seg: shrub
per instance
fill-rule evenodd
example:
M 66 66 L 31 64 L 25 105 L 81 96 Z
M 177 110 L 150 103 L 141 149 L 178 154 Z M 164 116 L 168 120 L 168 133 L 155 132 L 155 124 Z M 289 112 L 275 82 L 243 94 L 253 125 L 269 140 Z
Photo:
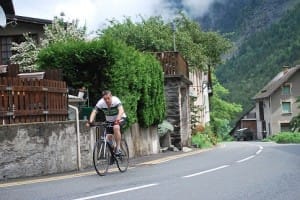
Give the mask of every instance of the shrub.
M 198 149 L 199 148 L 208 148 L 213 146 L 213 143 L 212 145 L 211 140 L 207 134 L 198 133 L 192 136 L 192 143 L 196 145 Z
M 300 143 L 300 132 L 281 132 L 281 133 L 274 135 L 270 136 L 264 140 L 262 141 L 273 141 L 277 143 Z
M 165 113 L 166 105 L 164 93 L 164 79 L 162 67 L 157 59 L 153 55 L 139 52 L 133 48 L 107 37 L 102 37 L 101 39 L 88 41 L 66 41 L 54 43 L 43 49 L 39 52 L 38 59 L 38 63 L 41 69 L 46 69 L 50 67 L 55 68 L 62 69 L 64 78 L 69 87 L 78 88 L 85 86 L 89 89 L 89 98 L 91 104 L 95 104 L 98 100 L 103 89 L 110 89 L 112 93 L 120 98 L 124 106 L 128 119 L 128 126 L 136 122 L 145 127 L 161 123 L 165 117 Z
M 161 137 L 165 135 L 166 133 L 174 131 L 174 127 L 171 123 L 166 120 L 162 120 L 164 121 L 162 123 L 158 125 L 158 135 Z
M 217 137 L 212 131 L 210 126 L 206 126 L 203 132 L 198 132 L 192 136 L 192 144 L 196 145 L 199 148 L 207 148 L 217 144 L 218 143 L 218 139 Z

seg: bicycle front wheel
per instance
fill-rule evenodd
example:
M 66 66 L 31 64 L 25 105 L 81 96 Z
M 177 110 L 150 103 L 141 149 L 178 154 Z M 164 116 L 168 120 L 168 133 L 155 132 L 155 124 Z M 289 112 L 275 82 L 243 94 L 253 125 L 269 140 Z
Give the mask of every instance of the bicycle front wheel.
M 121 151 L 122 151 L 121 155 L 117 155 L 116 158 L 117 165 L 120 172 L 125 172 L 127 170 L 129 163 L 129 152 L 127 142 L 123 139 L 122 138 L 120 145 Z
M 110 152 L 108 145 L 105 145 L 105 142 L 100 140 L 99 140 L 95 143 L 93 153 L 93 161 L 94 167 L 98 175 L 102 176 L 106 175 L 106 174 L 108 170 L 110 158 L 111 157 Z

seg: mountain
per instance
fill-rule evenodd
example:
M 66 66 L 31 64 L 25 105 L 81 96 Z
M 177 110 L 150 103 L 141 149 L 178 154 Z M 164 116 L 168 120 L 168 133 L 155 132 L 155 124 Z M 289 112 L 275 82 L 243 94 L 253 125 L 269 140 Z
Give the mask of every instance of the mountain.
M 228 33 L 232 33 L 230 38 L 236 46 L 235 51 L 222 65 L 217 66 L 216 73 L 217 77 L 222 85 L 231 91 L 226 100 L 238 103 L 243 105 L 245 113 L 252 107 L 254 103 L 251 99 L 265 84 L 271 80 L 273 76 L 279 72 L 284 65 L 293 66 L 300 63 L 300 0 L 224 0 L 222 1 L 216 1 L 211 6 L 208 12 L 200 18 L 198 18 L 199 22 L 204 30 L 209 30 L 218 31 L 223 34 Z
M 299 0 L 215 0 L 211 5 L 206 13 L 201 17 L 197 18 L 199 22 L 204 30 L 209 30 L 218 31 L 222 33 L 234 33 L 235 38 L 249 36 L 264 29 L 269 27 L 270 25 L 279 21 L 287 10 L 293 8 L 296 4 L 300 2 Z

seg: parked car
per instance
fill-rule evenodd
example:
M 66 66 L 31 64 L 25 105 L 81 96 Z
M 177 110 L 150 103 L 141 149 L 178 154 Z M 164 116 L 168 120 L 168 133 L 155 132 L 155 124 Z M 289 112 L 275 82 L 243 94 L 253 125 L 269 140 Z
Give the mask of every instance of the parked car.
M 243 141 L 253 140 L 253 132 L 247 128 L 241 128 L 243 129 L 239 129 L 235 131 L 234 135 L 233 135 L 236 140 L 238 141 L 242 140 Z

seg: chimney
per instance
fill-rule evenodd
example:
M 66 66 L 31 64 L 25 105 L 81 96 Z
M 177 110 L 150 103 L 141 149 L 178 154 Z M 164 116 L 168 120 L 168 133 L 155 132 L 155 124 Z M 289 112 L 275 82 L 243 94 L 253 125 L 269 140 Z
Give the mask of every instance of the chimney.
M 284 66 L 283 65 L 282 70 L 285 75 L 288 71 L 289 69 L 289 66 Z

